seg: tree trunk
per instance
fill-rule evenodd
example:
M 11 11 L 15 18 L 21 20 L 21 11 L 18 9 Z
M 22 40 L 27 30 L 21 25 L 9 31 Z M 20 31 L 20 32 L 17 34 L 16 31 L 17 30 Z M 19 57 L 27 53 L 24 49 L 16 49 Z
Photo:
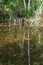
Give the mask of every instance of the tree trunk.
M 28 65 L 30 65 L 30 47 L 29 36 L 29 30 L 28 32 Z
M 25 9 L 26 9 L 26 4 L 25 0 L 23 0 Z
M 28 0 L 28 12 L 30 9 L 30 0 Z

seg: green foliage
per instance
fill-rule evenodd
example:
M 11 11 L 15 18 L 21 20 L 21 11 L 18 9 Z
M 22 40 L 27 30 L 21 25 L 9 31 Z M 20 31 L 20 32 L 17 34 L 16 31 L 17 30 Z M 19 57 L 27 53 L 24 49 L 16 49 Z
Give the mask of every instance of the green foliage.
M 28 9 L 26 8 L 26 11 L 24 7 L 24 3 L 23 3 L 23 0 L 20 0 L 20 1 L 19 0 L 2 0 L 2 1 L 0 1 L 0 10 L 2 10 L 3 11 L 4 10 L 4 11 L 7 11 L 10 16 L 12 15 L 12 16 L 15 15 L 16 17 L 30 17 L 30 16 L 34 16 L 35 12 L 37 10 L 40 5 L 42 3 L 42 1 L 37 1 L 37 0 L 30 0 L 30 10 L 28 11 Z M 28 1 L 26 0 L 26 6 L 28 4 Z M 27 7 L 28 7 L 28 6 Z

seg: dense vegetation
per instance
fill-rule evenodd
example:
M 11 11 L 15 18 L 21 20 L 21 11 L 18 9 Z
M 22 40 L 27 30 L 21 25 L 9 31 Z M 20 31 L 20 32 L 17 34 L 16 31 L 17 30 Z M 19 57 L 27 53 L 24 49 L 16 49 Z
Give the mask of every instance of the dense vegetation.
M 23 2 L 23 0 L 1 0 L 0 3 L 0 13 L 1 11 L 0 16 L 0 22 L 4 20 L 5 20 L 5 21 L 11 17 L 11 20 L 13 18 L 14 20 L 14 17 L 29 17 L 34 16 L 35 12 L 39 7 L 42 2 L 43 1 L 31 0 L 30 1 L 30 10 L 28 10 L 28 0 L 26 0 L 26 10 Z
M 30 0 L 30 8 L 28 11 L 28 0 L 6 0 L 0 0 L 0 65 L 29 65 L 29 62 L 28 57 L 29 59 L 28 54 L 28 50 L 30 50 L 30 65 L 43 65 L 43 27 L 38 26 L 40 27 L 36 27 L 34 26 L 38 24 L 35 24 L 35 21 L 38 22 L 40 21 L 40 25 L 42 23 L 43 25 L 43 18 L 42 20 L 43 16 L 42 14 L 41 18 L 42 16 L 41 20 L 37 21 L 36 20 L 32 23 L 31 24 L 30 18 L 35 17 L 35 12 L 38 13 L 36 12 L 40 5 L 42 4 L 43 0 Z M 29 41 L 30 46 L 28 49 L 28 42 Z M 29 40 L 28 37 L 28 30 L 29 32 Z M 24 5 L 24 1 L 25 1 L 25 4 Z M 25 5 L 26 5 L 27 6 L 23 6 Z

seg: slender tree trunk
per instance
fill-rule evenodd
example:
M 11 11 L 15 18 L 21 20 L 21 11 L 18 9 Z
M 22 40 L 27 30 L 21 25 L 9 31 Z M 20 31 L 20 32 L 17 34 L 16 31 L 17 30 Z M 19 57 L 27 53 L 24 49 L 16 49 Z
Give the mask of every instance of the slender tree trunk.
M 26 9 L 26 4 L 25 0 L 23 0 L 25 9 Z
M 30 9 L 30 0 L 28 0 L 28 12 Z
M 30 47 L 29 36 L 29 30 L 28 32 L 28 65 L 30 65 Z

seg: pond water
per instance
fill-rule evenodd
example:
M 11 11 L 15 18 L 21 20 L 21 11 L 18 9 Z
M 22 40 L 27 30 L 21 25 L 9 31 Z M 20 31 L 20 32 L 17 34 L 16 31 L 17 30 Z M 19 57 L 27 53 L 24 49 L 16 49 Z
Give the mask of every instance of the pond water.
M 43 36 L 42 35 L 43 35 L 43 33 L 41 34 L 41 36 L 39 35 L 40 37 L 38 37 L 38 33 L 35 34 L 35 33 L 34 34 L 30 32 L 29 33 L 27 31 L 24 31 L 24 29 L 21 28 L 21 29 L 17 27 L 16 29 L 11 23 L 10 28 L 9 25 L 2 25 L 2 26 L 0 26 L 0 65 L 37 65 L 37 64 L 40 65 L 40 64 L 43 65 Z M 41 43 L 39 44 L 39 42 Z M 41 38 L 40 38 L 41 37 Z

